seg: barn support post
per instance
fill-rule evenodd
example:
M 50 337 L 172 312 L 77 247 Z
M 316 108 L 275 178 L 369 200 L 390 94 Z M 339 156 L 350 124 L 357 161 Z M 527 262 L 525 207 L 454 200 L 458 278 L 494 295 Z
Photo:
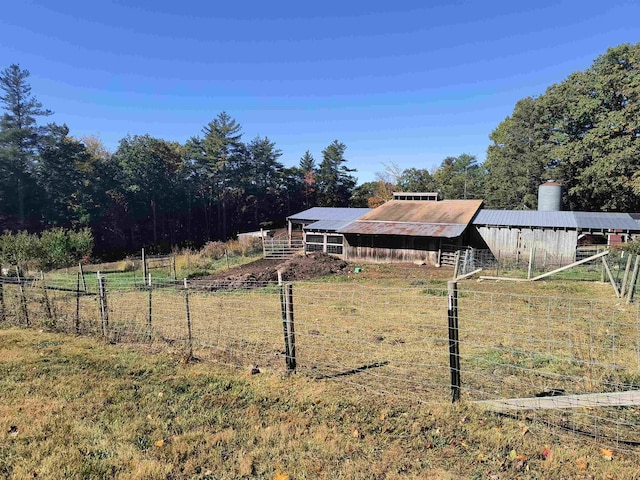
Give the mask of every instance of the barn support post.
M 636 255 L 633 271 L 631 276 L 630 283 L 628 290 L 626 303 L 631 303 L 633 300 L 636 288 L 639 272 L 640 274 L 640 255 Z
M 82 276 L 79 270 L 77 274 L 76 293 L 76 307 L 74 323 L 74 328 L 76 335 L 80 335 L 80 298 L 81 276 Z
M 187 329 L 188 351 L 186 361 L 189 361 L 193 359 L 193 351 L 192 330 L 190 309 L 189 300 L 189 294 L 188 283 L 187 278 L 184 278 L 185 305 L 186 311 Z
M 454 403 L 460 400 L 461 387 L 460 364 L 459 339 L 458 304 L 458 286 L 457 281 L 453 280 L 448 282 L 448 325 L 449 347 L 449 356 L 451 384 L 451 394 L 452 402 Z
M 530 249 L 529 262 L 527 275 L 527 279 L 530 279 L 532 274 L 534 264 L 535 256 L 535 245 L 532 245 Z

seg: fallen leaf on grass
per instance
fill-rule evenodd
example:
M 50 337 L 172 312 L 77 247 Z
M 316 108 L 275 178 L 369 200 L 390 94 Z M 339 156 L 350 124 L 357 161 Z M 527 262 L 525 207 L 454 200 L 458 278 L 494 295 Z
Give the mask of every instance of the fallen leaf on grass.
M 155 446 L 160 447 L 162 447 L 164 444 L 164 440 L 159 440 L 155 442 Z
M 600 449 L 601 453 L 604 459 L 610 461 L 613 459 L 613 453 L 611 449 L 601 448 Z
M 576 467 L 581 471 L 586 471 L 588 466 L 588 464 L 586 458 L 587 457 L 581 457 L 576 460 Z
M 541 454 L 541 455 L 545 460 L 550 461 L 551 461 L 553 457 L 553 453 L 552 452 L 548 446 L 546 446 L 542 449 Z
M 289 480 L 289 478 L 290 478 L 288 474 L 280 472 L 277 472 L 274 477 L 274 480 Z

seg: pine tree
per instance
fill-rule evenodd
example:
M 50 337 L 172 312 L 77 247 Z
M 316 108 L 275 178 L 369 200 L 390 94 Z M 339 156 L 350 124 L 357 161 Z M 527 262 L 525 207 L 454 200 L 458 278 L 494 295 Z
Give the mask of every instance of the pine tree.
M 17 64 L 12 64 L 0 73 L 0 104 L 5 111 L 0 120 L 0 195 L 1 203 L 9 206 L 9 214 L 17 214 L 20 224 L 24 224 L 25 218 L 25 193 L 28 187 L 32 185 L 37 153 L 43 137 L 46 131 L 46 127 L 37 127 L 37 117 L 52 115 L 52 112 L 43 108 L 42 104 L 31 94 L 31 88 L 27 80 L 30 74 L 28 70 L 22 70 Z M 8 192 L 17 192 L 16 202 Z
M 321 206 L 348 206 L 351 195 L 356 183 L 356 179 L 350 173 L 356 171 L 345 166 L 346 160 L 344 156 L 346 145 L 336 140 L 333 142 L 322 151 L 323 159 L 320 165 L 317 176 L 318 194 L 318 204 Z

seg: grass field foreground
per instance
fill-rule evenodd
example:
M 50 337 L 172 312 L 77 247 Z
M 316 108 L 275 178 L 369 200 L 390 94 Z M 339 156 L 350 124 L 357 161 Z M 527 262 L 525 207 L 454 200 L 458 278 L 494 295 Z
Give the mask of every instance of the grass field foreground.
M 188 478 L 211 479 L 242 478 L 288 479 L 317 478 L 535 478 L 638 478 L 637 456 L 613 453 L 568 434 L 551 433 L 540 426 L 482 412 L 468 405 L 428 407 L 354 390 L 339 383 L 316 381 L 300 375 L 257 374 L 207 363 L 183 364 L 166 353 L 154 354 L 129 347 L 107 345 L 96 340 L 30 330 L 0 329 L 0 478 Z

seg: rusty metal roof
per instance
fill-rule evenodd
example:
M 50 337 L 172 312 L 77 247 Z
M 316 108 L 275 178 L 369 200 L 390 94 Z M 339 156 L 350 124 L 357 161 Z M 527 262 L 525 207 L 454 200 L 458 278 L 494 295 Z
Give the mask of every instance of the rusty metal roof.
M 468 224 L 482 205 L 482 200 L 448 200 L 428 202 L 422 201 L 391 200 L 357 219 L 363 221 L 413 222 L 422 223 Z
M 355 221 L 337 231 L 340 233 L 347 234 L 390 235 L 415 236 L 430 237 L 453 238 L 461 236 L 468 224 L 444 224 L 405 222 Z
M 462 234 L 482 205 L 482 200 L 445 200 L 436 202 L 393 200 L 387 202 L 337 231 L 341 233 L 350 233 L 380 235 L 403 235 L 454 238 Z

